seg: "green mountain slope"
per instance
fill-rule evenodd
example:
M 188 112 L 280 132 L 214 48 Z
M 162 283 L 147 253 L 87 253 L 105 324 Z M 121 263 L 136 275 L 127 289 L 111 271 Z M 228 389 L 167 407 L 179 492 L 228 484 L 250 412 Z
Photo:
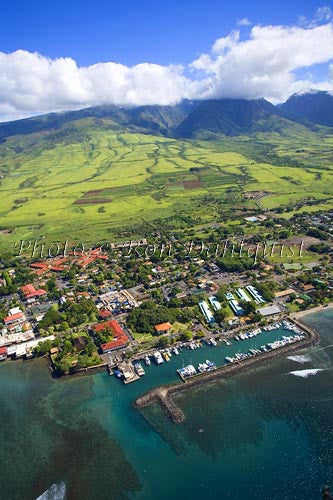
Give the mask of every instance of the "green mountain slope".
M 97 106 L 80 110 L 58 113 L 53 113 L 5 123 L 0 123 L 0 140 L 11 136 L 56 130 L 69 123 L 84 119 L 91 118 L 109 120 L 113 123 L 121 127 L 138 127 L 147 131 L 156 133 L 167 134 L 169 130 L 176 128 L 193 108 L 195 104 L 188 101 L 184 101 L 178 105 L 170 106 L 143 106 L 131 108 L 127 108 L 110 105 Z
M 330 93 L 323 91 L 310 91 L 308 92 L 295 94 L 289 97 L 287 101 L 281 105 L 281 109 L 282 109 L 291 113 L 295 116 L 308 120 L 314 123 L 332 127 L 333 125 L 333 97 Z
M 175 133 L 179 137 L 190 138 L 199 137 L 206 133 L 217 134 L 223 134 L 227 136 L 248 135 L 260 132 L 275 133 L 285 133 L 286 129 L 300 129 L 304 126 L 298 123 L 300 120 L 294 117 L 289 113 L 263 99 L 256 100 L 234 99 L 223 99 L 221 100 L 214 100 L 202 101 L 183 121 L 176 129 Z

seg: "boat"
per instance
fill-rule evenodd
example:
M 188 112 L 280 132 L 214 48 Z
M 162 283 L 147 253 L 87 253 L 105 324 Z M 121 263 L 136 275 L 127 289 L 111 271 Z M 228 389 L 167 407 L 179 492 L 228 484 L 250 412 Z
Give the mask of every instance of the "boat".
M 147 366 L 151 365 L 151 361 L 149 356 L 147 354 L 144 359 L 145 363 Z
M 114 372 L 114 373 L 117 378 L 121 378 L 123 374 L 122 373 L 120 370 L 116 369 Z
M 184 367 L 177 370 L 177 373 L 182 377 L 180 378 L 185 378 L 190 377 L 196 374 L 197 372 L 194 366 L 192 365 L 188 365 Z
M 208 365 L 205 363 L 200 363 L 198 366 L 198 370 L 200 373 L 204 373 L 208 371 Z
M 158 365 L 164 362 L 164 360 L 160 352 L 158 351 L 156 351 L 153 356 L 154 356 L 154 361 L 155 359 L 156 364 L 158 364 Z
M 140 378 L 141 376 L 145 375 L 145 372 L 141 364 L 142 363 L 135 363 L 134 366 L 134 368 L 138 376 L 139 374 Z
M 207 359 L 206 360 L 205 362 L 208 367 L 208 370 L 206 371 L 211 371 L 216 369 L 216 364 L 213 362 Z
M 164 360 L 168 362 L 169 360 L 170 362 L 170 358 L 167 352 L 166 351 L 162 353 Z
M 211 338 L 210 341 L 212 346 L 215 346 L 213 347 L 217 346 L 217 341 L 216 343 L 215 339 Z
M 178 349 L 175 347 L 174 347 L 172 351 L 175 355 L 179 355 L 180 354 Z

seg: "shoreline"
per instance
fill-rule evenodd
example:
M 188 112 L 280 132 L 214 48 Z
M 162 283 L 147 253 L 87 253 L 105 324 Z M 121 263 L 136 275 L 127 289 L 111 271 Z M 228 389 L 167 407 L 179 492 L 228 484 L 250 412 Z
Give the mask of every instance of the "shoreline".
M 325 305 L 320 305 L 312 308 L 299 311 L 290 314 L 290 317 L 292 320 L 297 319 L 295 320 L 300 319 L 304 316 L 315 313 L 328 310 L 333 309 L 333 302 L 331 302 Z
M 174 395 L 182 393 L 192 388 L 207 384 L 213 384 L 217 379 L 226 378 L 267 362 L 280 355 L 296 351 L 316 344 L 319 340 L 319 335 L 317 331 L 307 326 L 297 319 L 292 317 L 288 318 L 306 333 L 306 337 L 298 342 L 267 352 L 263 353 L 257 357 L 246 359 L 240 362 L 221 366 L 212 372 L 205 373 L 190 380 L 184 384 L 178 383 L 161 386 L 151 390 L 145 393 L 134 401 L 134 406 L 139 410 L 152 404 L 159 404 L 171 421 L 177 424 L 183 423 L 186 419 L 186 417 L 182 410 L 176 405 L 173 399 Z

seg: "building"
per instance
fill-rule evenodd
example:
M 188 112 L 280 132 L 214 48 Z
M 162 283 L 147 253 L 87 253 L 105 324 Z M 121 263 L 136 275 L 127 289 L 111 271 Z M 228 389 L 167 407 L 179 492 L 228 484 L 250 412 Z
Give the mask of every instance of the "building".
M 112 314 L 109 310 L 105 309 L 101 309 L 98 314 L 101 319 L 105 319 L 111 317 L 112 315 Z
M 303 291 L 304 291 L 308 293 L 314 292 L 315 290 L 315 286 L 312 284 L 303 284 L 302 287 Z
M 93 327 L 94 332 L 97 333 L 102 332 L 108 329 L 113 333 L 113 339 L 109 342 L 100 345 L 103 353 L 107 353 L 112 351 L 126 347 L 129 340 L 127 335 L 123 329 L 116 320 L 109 320 L 98 324 Z
M 230 300 L 229 302 L 230 306 L 235 314 L 236 316 L 240 316 L 244 314 L 244 313 L 243 309 L 239 306 L 239 303 L 235 300 Z
M 199 302 L 199 307 L 201 311 L 204 316 L 207 323 L 211 323 L 215 321 L 215 319 L 206 301 L 203 301 Z
M 43 296 L 47 294 L 47 292 L 45 290 L 41 289 L 36 289 L 33 284 L 29 284 L 21 287 L 20 289 L 23 295 L 26 300 L 35 298 Z
M 208 299 L 214 310 L 217 311 L 221 309 L 221 305 L 220 303 L 215 296 L 212 296 Z
M 164 322 L 166 323 L 159 324 L 154 327 L 156 332 L 161 335 L 164 334 L 168 333 L 172 327 L 172 325 L 168 322 Z
M 247 288 L 246 289 L 254 299 L 255 300 L 257 304 L 261 304 L 265 303 L 265 300 L 263 298 L 259 293 L 253 286 L 249 285 L 245 287 Z
M 0 361 L 2 361 L 6 359 L 7 357 L 7 349 L 4 345 L 3 347 L 0 347 Z
M 247 302 L 251 302 L 251 300 L 248 295 L 247 295 L 243 289 L 239 288 L 237 288 L 236 291 L 237 294 L 240 299 L 241 300 Z
M 6 317 L 5 317 L 3 321 L 6 326 L 17 325 L 22 324 L 25 320 L 26 319 L 24 314 L 20 311 Z
M 261 308 L 257 310 L 261 315 L 265 317 L 270 316 L 281 313 L 281 310 L 279 306 L 277 305 L 271 305 L 273 306 L 269 306 Z
M 281 291 L 277 292 L 276 291 L 275 296 L 276 298 L 280 298 L 289 296 L 293 294 L 296 294 L 295 290 L 291 288 Z

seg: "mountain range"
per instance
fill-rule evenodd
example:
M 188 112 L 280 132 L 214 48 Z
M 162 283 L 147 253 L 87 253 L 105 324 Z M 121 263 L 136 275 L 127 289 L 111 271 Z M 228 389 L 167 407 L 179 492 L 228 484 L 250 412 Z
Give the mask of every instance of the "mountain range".
M 285 134 L 292 129 L 309 129 L 315 132 L 321 125 L 333 127 L 333 96 L 327 92 L 321 91 L 310 91 L 292 95 L 285 103 L 276 106 L 264 99 L 251 100 L 239 99 L 228 99 L 193 101 L 185 100 L 176 105 L 164 106 L 159 105 L 131 107 L 123 107 L 112 105 L 102 105 L 74 111 L 47 114 L 0 124 L 0 141 L 16 135 L 56 131 L 69 124 L 88 119 L 95 119 L 95 125 L 101 124 L 114 128 L 125 129 L 179 138 L 212 138 L 217 135 L 233 136 L 242 135 L 250 135 L 260 132 L 274 132 Z
M 326 91 L 322 91 L 310 90 L 311 91 L 297 93 L 291 96 L 285 103 L 281 105 L 281 109 L 282 109 L 290 113 L 296 117 L 303 118 L 314 123 L 331 127 L 333 126 L 333 95 Z

